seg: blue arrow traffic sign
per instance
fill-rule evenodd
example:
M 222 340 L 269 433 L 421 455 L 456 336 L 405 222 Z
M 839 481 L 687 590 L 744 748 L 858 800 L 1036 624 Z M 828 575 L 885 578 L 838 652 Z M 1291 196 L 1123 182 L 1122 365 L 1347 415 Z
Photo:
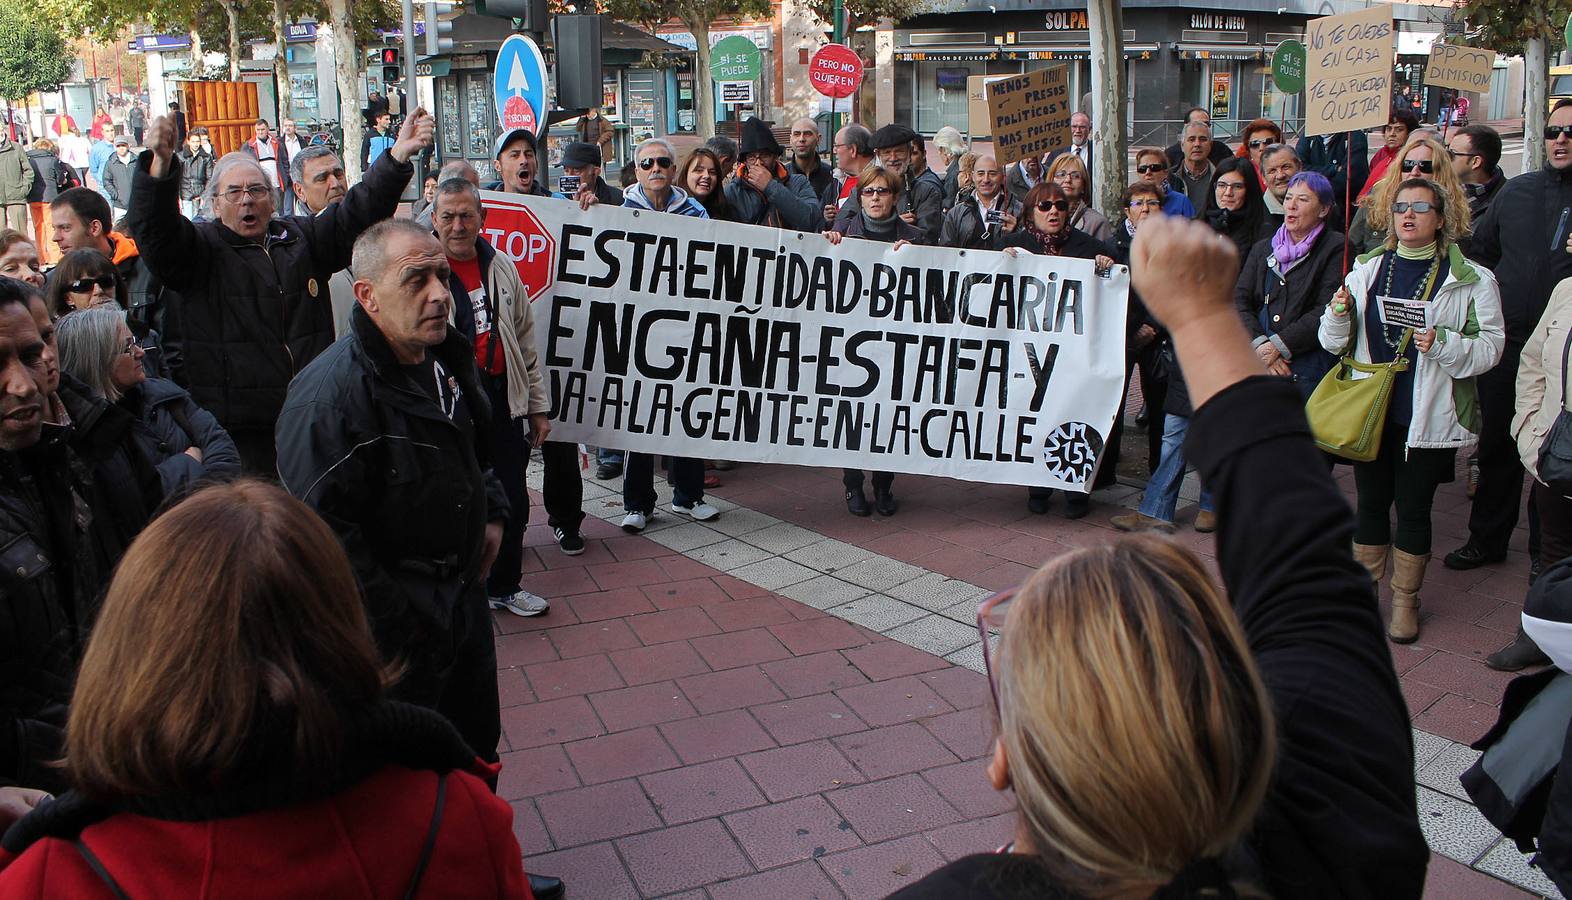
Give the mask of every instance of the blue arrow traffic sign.
M 518 128 L 526 128 L 538 134 L 544 130 L 546 114 L 546 64 L 541 50 L 531 38 L 520 34 L 512 34 L 503 42 L 498 52 L 496 66 L 493 74 L 495 103 L 498 121 L 502 131 Z

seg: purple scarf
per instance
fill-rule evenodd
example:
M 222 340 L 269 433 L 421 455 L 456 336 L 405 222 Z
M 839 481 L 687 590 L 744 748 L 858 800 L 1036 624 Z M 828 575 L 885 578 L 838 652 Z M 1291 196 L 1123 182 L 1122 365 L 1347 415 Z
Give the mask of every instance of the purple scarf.
M 1280 226 L 1271 239 L 1273 255 L 1279 265 L 1285 267 L 1304 257 L 1309 251 L 1312 245 L 1325 229 L 1325 221 L 1316 226 L 1302 241 L 1294 242 L 1286 224 Z

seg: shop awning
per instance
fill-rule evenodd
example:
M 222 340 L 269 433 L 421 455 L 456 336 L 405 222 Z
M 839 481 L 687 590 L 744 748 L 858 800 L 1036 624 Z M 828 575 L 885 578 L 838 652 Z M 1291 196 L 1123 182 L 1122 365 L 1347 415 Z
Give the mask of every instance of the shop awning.
M 1266 53 L 1263 47 L 1256 45 L 1228 44 L 1175 43 L 1175 49 L 1180 59 L 1205 59 L 1255 61 L 1265 58 Z
M 643 52 L 677 53 L 686 52 L 683 47 L 664 40 L 629 24 L 614 20 L 609 17 L 602 17 L 602 48 Z
M 979 45 L 980 46 L 935 46 L 919 48 L 896 48 L 894 56 L 897 61 L 966 61 L 999 59 L 999 52 L 996 47 Z

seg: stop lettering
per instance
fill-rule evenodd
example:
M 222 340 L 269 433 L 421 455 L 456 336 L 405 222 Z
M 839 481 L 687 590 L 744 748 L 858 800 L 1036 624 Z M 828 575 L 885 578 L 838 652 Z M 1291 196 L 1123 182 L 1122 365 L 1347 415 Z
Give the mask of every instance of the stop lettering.
M 489 198 L 485 200 L 486 219 L 482 234 L 495 249 L 513 261 L 530 301 L 536 300 L 550 288 L 555 276 L 557 249 L 557 239 L 527 207 Z

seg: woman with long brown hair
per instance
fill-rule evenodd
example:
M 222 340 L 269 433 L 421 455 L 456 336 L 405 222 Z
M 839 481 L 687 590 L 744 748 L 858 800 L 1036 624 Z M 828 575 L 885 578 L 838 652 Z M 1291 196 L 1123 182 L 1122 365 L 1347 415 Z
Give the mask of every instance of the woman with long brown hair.
M 205 489 L 153 522 L 133 544 L 116 572 L 82 661 L 67 725 L 65 772 L 73 789 L 12 827 L 0 855 L 0 893 L 6 896 L 115 897 L 341 897 L 372 898 L 419 897 L 529 897 L 509 809 L 482 780 L 493 774 L 437 713 L 384 699 L 390 674 L 377 652 L 350 565 L 335 534 L 304 505 L 274 486 L 245 481 Z
M 1142 225 L 1133 247 L 1132 283 L 1172 335 L 1196 408 L 1187 449 L 1219 501 L 1218 558 L 1226 594 L 1218 593 L 1207 567 L 1187 548 L 1149 536 L 1122 538 L 1060 555 L 1019 587 L 984 601 L 978 615 L 997 731 L 985 773 L 996 790 L 1012 789 L 1017 810 L 1014 842 L 1001 853 L 964 856 L 893 896 L 892 900 L 1019 900 L 1026 898 L 1420 897 L 1429 856 L 1411 787 L 1413 750 L 1407 711 L 1380 628 L 1374 587 L 1351 555 L 1352 519 L 1307 430 L 1300 393 L 1284 381 L 1267 378 L 1229 301 L 1236 250 L 1200 223 L 1155 216 Z M 1264 505 L 1293 512 L 1262 518 Z
M 714 150 L 705 145 L 693 149 L 681 165 L 678 185 L 684 189 L 704 207 L 710 218 L 723 221 L 732 221 L 730 208 L 722 188 L 726 170 L 721 159 Z

